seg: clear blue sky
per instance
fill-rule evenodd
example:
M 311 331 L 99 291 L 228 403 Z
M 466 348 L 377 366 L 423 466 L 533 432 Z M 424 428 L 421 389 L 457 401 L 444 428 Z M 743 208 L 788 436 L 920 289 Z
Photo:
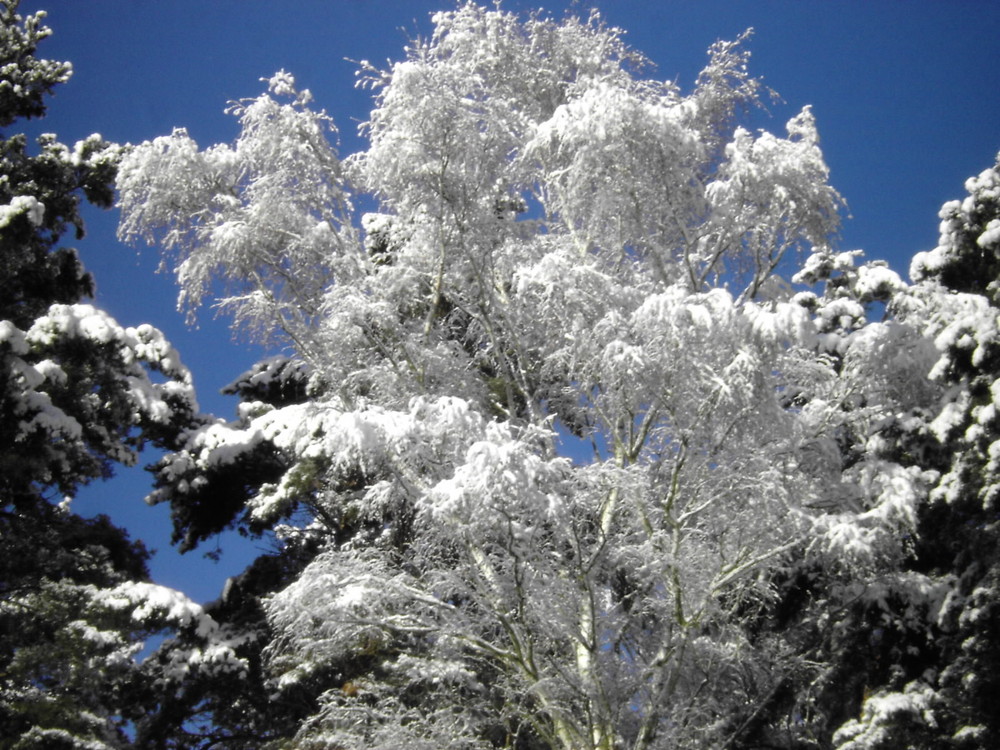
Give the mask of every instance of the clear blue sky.
M 887 260 L 905 276 L 911 254 L 937 244 L 937 210 L 945 200 L 962 196 L 964 179 L 991 165 L 1000 147 L 1000 4 L 992 0 L 887 1 L 609 0 L 597 4 L 607 22 L 627 30 L 626 40 L 657 64 L 653 74 L 688 87 L 706 60 L 707 46 L 753 27 L 751 70 L 785 100 L 771 107 L 771 119 L 754 124 L 782 134 L 785 121 L 808 103 L 813 106 L 833 184 L 850 203 L 839 246 Z M 203 147 L 236 138 L 235 121 L 223 112 L 228 101 L 260 94 L 261 79 L 284 67 L 338 123 L 344 156 L 362 147 L 355 127 L 370 111 L 370 93 L 354 89 L 354 60 L 399 60 L 408 37 L 429 31 L 429 13 L 453 5 L 441 0 L 23 0 L 22 14 L 44 8 L 55 34 L 40 47 L 40 56 L 72 61 L 76 75 L 54 97 L 41 128 L 70 143 L 95 131 L 116 142 L 142 142 L 183 125 Z M 99 287 L 98 303 L 127 326 L 149 321 L 167 332 L 194 373 L 203 409 L 229 418 L 234 403 L 215 394 L 257 358 L 259 352 L 231 340 L 226 324 L 204 313 L 199 329 L 188 329 L 175 309 L 172 277 L 153 274 L 158 261 L 155 251 L 125 248 L 114 240 L 115 215 L 87 212 L 89 235 L 78 246 Z M 155 579 L 203 601 L 214 598 L 226 576 L 238 573 L 254 550 L 244 542 L 215 564 L 192 552 L 182 558 L 169 548 L 168 509 L 149 509 L 140 501 L 149 486 L 147 475 L 134 473 L 81 493 L 74 507 L 84 515 L 104 511 L 159 551 L 152 566 Z M 558 16 L 570 6 L 585 14 L 592 3 L 546 2 L 541 4 Z M 511 10 L 533 9 L 534 3 L 508 1 L 502 7 Z

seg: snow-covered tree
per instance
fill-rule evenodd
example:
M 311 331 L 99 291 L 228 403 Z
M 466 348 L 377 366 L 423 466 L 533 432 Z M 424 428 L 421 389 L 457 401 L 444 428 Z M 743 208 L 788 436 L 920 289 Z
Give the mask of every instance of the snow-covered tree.
M 997 257 L 1000 252 L 1000 156 L 996 164 L 966 181 L 967 196 L 961 201 L 950 201 L 941 208 L 941 235 L 936 249 L 915 256 L 910 275 L 928 286 L 941 285 L 925 319 L 941 355 L 933 374 L 949 387 L 947 401 L 930 428 L 945 447 L 946 458 L 925 519 L 920 550 L 929 570 L 954 584 L 940 618 L 943 639 L 939 681 L 945 705 L 946 727 L 955 732 L 956 747 L 988 746 L 1000 742 L 1000 724 L 992 708 L 1000 694 L 1000 680 L 996 672 L 1000 634 L 1000 614 L 996 602 L 1000 584 L 1000 544 L 998 528 L 1000 426 L 995 415 L 1000 394 L 1000 350 L 997 345 L 1000 322 Z
M 934 594 L 935 603 L 925 617 L 926 638 L 902 638 L 895 654 L 885 653 L 897 672 L 866 700 L 862 715 L 839 732 L 837 738 L 845 748 L 897 747 L 907 742 L 929 747 L 982 748 L 1000 743 L 1000 728 L 993 708 L 1000 693 L 996 669 L 1000 631 L 1000 611 L 995 604 L 1000 580 L 997 527 L 998 475 L 997 452 L 1000 447 L 996 417 L 1000 352 L 998 348 L 997 259 L 1000 248 L 1000 162 L 966 181 L 967 197 L 945 203 L 940 212 L 940 239 L 933 250 L 916 254 L 909 270 L 915 285 L 893 302 L 899 317 L 933 341 L 935 358 L 929 374 L 942 392 L 936 407 L 916 423 L 915 440 L 906 441 L 914 460 L 936 470 L 938 477 L 919 516 L 909 576 Z
M 264 95 L 232 106 L 242 128 L 237 143 L 200 149 L 183 130 L 138 146 L 125 155 L 119 174 L 122 238 L 159 242 L 175 257 L 182 302 L 199 303 L 218 279 L 229 287 L 220 302 L 240 329 L 278 337 L 288 348 L 233 383 L 243 400 L 236 421 L 197 425 L 159 465 L 154 501 L 171 503 L 177 539 L 187 550 L 233 522 L 252 531 L 273 527 L 284 548 L 268 569 L 235 582 L 216 610 L 243 633 L 261 673 L 245 682 L 243 730 L 270 710 L 249 696 L 264 682 L 273 702 L 296 707 L 296 721 L 265 737 L 277 746 L 367 748 L 692 748 L 823 743 L 861 707 L 864 684 L 835 696 L 839 655 L 823 638 L 837 609 L 909 583 L 895 573 L 909 552 L 919 506 L 935 476 L 878 438 L 941 394 L 926 376 L 935 356 L 919 326 L 868 322 L 866 307 L 904 288 L 891 270 L 830 249 L 841 199 L 829 185 L 811 110 L 791 118 L 784 136 L 748 132 L 738 120 L 763 92 L 747 69 L 746 38 L 716 44 L 691 91 L 642 76 L 645 61 L 600 20 L 517 15 L 469 3 L 433 17 L 434 31 L 387 71 L 363 63 L 360 81 L 376 91 L 366 150 L 341 161 L 328 139 L 333 127 L 286 71 L 273 76 Z M 251 746 L 226 705 L 240 689 L 230 682 L 187 710 L 212 712 L 226 728 L 211 739 L 234 748 Z M 360 189 L 375 197 L 379 210 L 355 220 L 349 195 Z M 809 256 L 797 280 L 827 289 L 796 294 L 781 272 Z M 794 603 L 814 571 L 822 571 L 815 601 Z
M 908 508 L 902 557 L 878 571 L 849 570 L 845 578 L 835 568 L 802 566 L 779 583 L 779 603 L 762 626 L 796 642 L 798 654 L 816 665 L 807 684 L 788 685 L 778 705 L 792 710 L 798 722 L 843 750 L 907 747 L 986 748 L 997 743 L 998 731 L 993 709 L 998 690 L 995 672 L 998 619 L 994 605 L 997 570 L 994 396 L 997 376 L 995 357 L 997 318 L 995 288 L 998 167 L 967 180 L 968 197 L 942 206 L 939 246 L 914 257 L 910 271 L 914 284 L 908 287 L 876 264 L 857 268 L 850 254 L 816 254 L 798 276 L 803 282 L 825 281 L 826 294 L 810 302 L 822 327 L 821 350 L 838 362 L 839 382 L 855 384 L 842 404 L 838 452 L 843 462 L 887 460 L 910 471 L 920 470 L 928 491 Z M 858 325 L 864 304 L 873 300 L 887 303 L 888 321 Z M 760 730 L 776 745 L 774 726 Z
M 114 176 L 122 150 L 94 135 L 71 148 L 44 134 L 33 149 L 22 134 L 0 134 L 0 728 L 0 748 L 104 748 L 130 745 L 129 725 L 145 713 L 138 699 L 141 669 L 135 658 L 146 635 L 168 628 L 187 628 L 200 636 L 214 655 L 225 655 L 224 636 L 197 607 L 177 593 L 148 583 L 147 551 L 104 517 L 85 520 L 70 510 L 78 486 L 109 475 L 115 464 L 134 464 L 139 448 L 151 441 L 162 447 L 176 447 L 179 431 L 194 424 L 196 408 L 190 375 L 161 333 L 151 326 L 124 327 L 83 299 L 93 293 L 93 281 L 72 249 L 59 245 L 70 226 L 82 238 L 81 199 L 106 208 L 112 204 Z M 20 119 L 44 115 L 44 96 L 70 76 L 70 64 L 36 58 L 36 47 L 49 33 L 41 13 L 21 18 L 15 0 L 0 1 L 0 127 L 6 129 Z

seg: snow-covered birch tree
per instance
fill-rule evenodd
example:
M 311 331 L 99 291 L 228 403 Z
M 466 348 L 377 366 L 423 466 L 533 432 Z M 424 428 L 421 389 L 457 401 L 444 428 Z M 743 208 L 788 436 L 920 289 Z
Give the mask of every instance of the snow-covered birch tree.
M 767 92 L 748 71 L 747 37 L 712 45 L 707 65 L 689 90 L 645 76 L 646 61 L 600 20 L 513 14 L 468 3 L 433 17 L 434 31 L 386 71 L 362 63 L 359 82 L 376 93 L 364 151 L 339 160 L 328 119 L 284 70 L 268 80 L 268 93 L 232 107 L 242 130 L 235 144 L 200 149 L 182 129 L 128 152 L 119 172 L 122 238 L 160 243 L 174 258 L 183 301 L 198 303 L 216 278 L 229 287 L 220 303 L 241 330 L 277 335 L 287 349 L 233 383 L 243 401 L 236 421 L 200 424 L 160 463 L 154 501 L 172 504 L 176 538 L 187 550 L 233 522 L 253 531 L 274 528 L 290 563 L 279 574 L 237 580 L 218 606 L 243 624 L 272 702 L 296 706 L 297 720 L 266 738 L 304 748 L 705 748 L 767 740 L 793 747 L 837 726 L 806 687 L 827 673 L 800 648 L 800 631 L 772 627 L 788 581 L 813 569 L 862 586 L 903 559 L 916 508 L 933 477 L 868 441 L 874 426 L 938 396 L 925 377 L 930 355 L 912 329 L 866 323 L 866 307 L 904 286 L 889 269 L 831 249 L 841 200 L 828 181 L 813 115 L 807 106 L 778 135 L 744 129 L 739 116 Z M 209 709 L 227 726 L 213 741 L 245 748 L 222 699 Z M 808 258 L 797 281 L 827 284 L 826 293 L 794 292 L 783 274 Z M 350 193 L 371 194 L 379 209 L 355 219 Z M 233 602 L 247 593 L 258 603 L 248 608 Z

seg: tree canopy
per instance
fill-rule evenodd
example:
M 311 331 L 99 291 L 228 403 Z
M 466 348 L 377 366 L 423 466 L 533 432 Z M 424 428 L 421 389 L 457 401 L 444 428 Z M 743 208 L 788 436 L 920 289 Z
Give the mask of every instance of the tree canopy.
M 375 93 L 364 151 L 341 158 L 332 121 L 286 70 L 275 73 L 260 96 L 230 105 L 241 131 L 234 143 L 200 147 L 183 128 L 137 146 L 117 147 L 92 138 L 72 151 L 48 139 L 37 156 L 84 172 L 73 187 L 103 205 L 115 172 L 122 240 L 160 245 L 190 312 L 209 299 L 232 315 L 234 329 L 280 349 L 231 384 L 241 403 L 232 422 L 198 414 L 188 371 L 153 327 L 124 328 L 79 298 L 90 288 L 74 253 L 54 249 L 63 227 L 80 224 L 74 208 L 48 227 L 49 195 L 11 186 L 0 220 L 21 227 L 10 246 L 37 248 L 24 274 L 43 272 L 60 252 L 74 262 L 75 298 L 30 293 L 0 326 L 8 385 L 2 404 L 17 471 L 5 472 L 5 519 L 102 541 L 116 572 L 90 582 L 30 557 L 21 574 L 39 592 L 4 591 L 4 613 L 31 607 L 50 631 L 118 648 L 88 663 L 110 687 L 103 734 L 43 718 L 24 719 L 20 747 L 57 737 L 69 746 L 280 748 L 793 748 L 990 747 L 1000 739 L 992 709 L 997 694 L 996 381 L 1000 163 L 967 182 L 968 199 L 944 204 L 938 248 L 915 256 L 909 285 L 883 263 L 835 248 L 843 200 L 829 182 L 812 111 L 806 106 L 777 134 L 747 129 L 744 116 L 770 93 L 748 69 L 750 34 L 711 46 L 708 64 L 689 88 L 647 77 L 645 60 L 595 14 L 556 20 L 540 12 L 524 16 L 468 2 L 433 17 L 434 31 L 386 69 L 361 62 L 361 82 Z M 229 527 L 277 541 L 206 609 L 145 580 L 141 553 L 100 523 L 79 521 L 47 499 L 132 458 L 146 439 L 165 448 L 148 501 L 169 504 L 179 548 L 190 551 Z M 38 17 L 22 21 L 8 2 L 5 29 L 12 58 L 44 36 Z M 13 68 L 43 92 L 66 79 L 68 66 L 33 60 Z M 27 683 L 43 694 L 75 660 L 50 649 Z M 142 633 L 169 627 L 172 636 L 141 663 L 133 656 Z M 133 634 L 73 619 L 72 596 Z M 38 651 L 9 637 L 5 659 L 16 665 Z
M 111 475 L 115 464 L 132 465 L 144 443 L 176 448 L 182 431 L 198 421 L 190 375 L 160 331 L 147 324 L 126 328 L 85 300 L 94 288 L 75 250 L 60 244 L 70 226 L 82 240 L 81 199 L 109 209 L 113 200 L 115 174 L 122 150 L 96 135 L 69 147 L 44 134 L 31 149 L 24 134 L 0 135 L 0 727 L 0 748 L 120 747 L 129 743 L 130 725 L 141 718 L 145 708 L 130 692 L 146 680 L 136 657 L 148 635 L 209 620 L 180 593 L 148 583 L 147 550 L 104 516 L 85 520 L 70 509 L 79 486 Z M 15 1 L 0 2 L 0 126 L 6 129 L 21 119 L 44 116 L 44 97 L 70 77 L 71 65 L 34 57 L 38 43 L 49 34 L 41 13 L 21 18 Z

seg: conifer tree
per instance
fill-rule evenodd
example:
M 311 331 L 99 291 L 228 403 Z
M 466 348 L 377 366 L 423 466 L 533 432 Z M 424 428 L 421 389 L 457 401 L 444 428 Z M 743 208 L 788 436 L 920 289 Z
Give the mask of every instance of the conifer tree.
M 195 423 L 196 407 L 190 376 L 163 335 L 149 324 L 126 328 L 86 301 L 95 289 L 75 250 L 61 244 L 67 230 L 82 238 L 81 200 L 109 208 L 121 149 L 94 135 L 69 148 L 47 134 L 31 145 L 23 134 L 7 132 L 19 120 L 44 116 L 46 95 L 70 78 L 71 64 L 36 57 L 37 46 L 50 32 L 43 24 L 44 12 L 21 18 L 16 0 L 0 2 L 0 268 L 0 728 L 1 748 L 68 748 L 123 747 L 131 744 L 130 724 L 142 716 L 140 666 L 135 659 L 146 635 L 167 628 L 192 627 L 207 635 L 211 630 L 199 608 L 177 593 L 148 583 L 147 551 L 104 517 L 85 519 L 72 512 L 71 500 L 80 485 L 109 476 L 116 464 L 132 465 L 144 443 L 173 447 L 180 432 Z
M 928 376 L 939 386 L 940 398 L 897 439 L 897 449 L 937 473 L 926 503 L 920 506 L 912 556 L 905 567 L 913 580 L 922 584 L 896 603 L 894 615 L 899 620 L 916 610 L 924 609 L 923 628 L 891 646 L 883 643 L 881 657 L 895 672 L 872 692 L 859 718 L 838 733 L 844 748 L 920 747 L 985 748 L 1000 743 L 1000 728 L 994 708 L 1000 692 L 996 668 L 1000 638 L 1000 610 L 996 605 L 1000 572 L 997 502 L 1000 497 L 997 408 L 1000 371 L 998 277 L 1000 250 L 1000 162 L 965 181 L 967 197 L 945 203 L 940 210 L 940 236 L 936 248 L 914 256 L 909 273 L 916 284 L 893 301 L 898 317 L 921 330 L 936 354 Z

